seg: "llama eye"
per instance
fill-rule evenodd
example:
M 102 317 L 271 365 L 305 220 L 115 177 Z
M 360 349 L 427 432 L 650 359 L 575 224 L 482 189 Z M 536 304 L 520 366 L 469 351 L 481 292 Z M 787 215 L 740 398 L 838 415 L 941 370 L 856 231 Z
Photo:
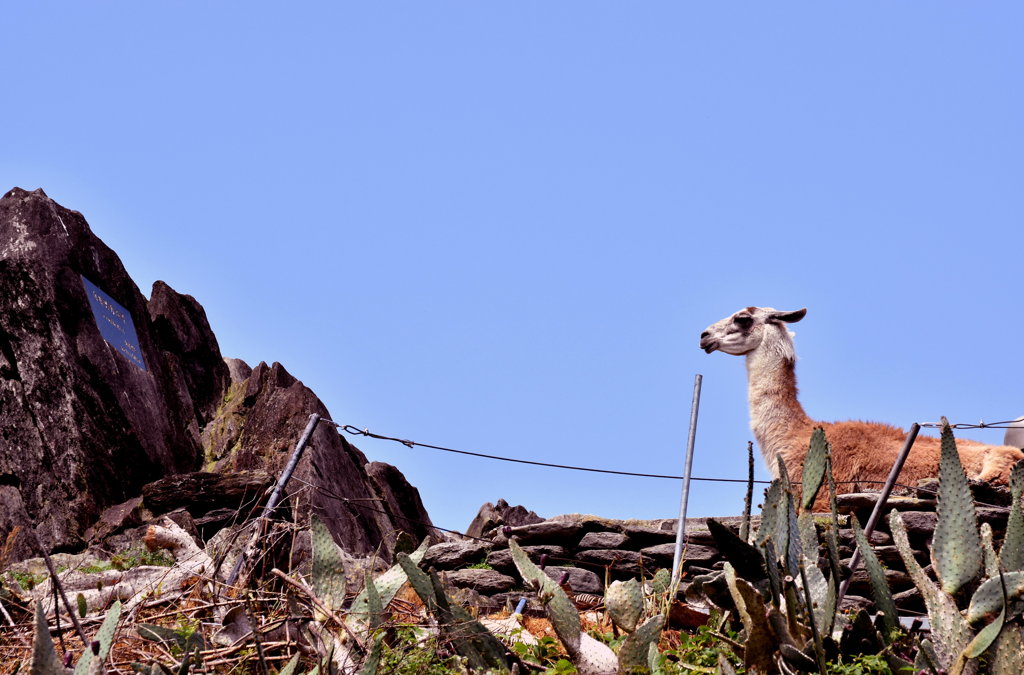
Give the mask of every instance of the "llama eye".
M 753 321 L 753 317 L 746 315 L 743 315 L 734 317 L 734 323 L 742 327 L 746 327 L 751 325 Z

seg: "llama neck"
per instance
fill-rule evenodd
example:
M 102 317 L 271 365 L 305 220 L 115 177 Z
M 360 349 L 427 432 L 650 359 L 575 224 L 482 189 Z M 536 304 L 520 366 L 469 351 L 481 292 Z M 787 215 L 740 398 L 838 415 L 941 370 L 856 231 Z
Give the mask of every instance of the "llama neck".
M 746 363 L 748 372 L 748 394 L 751 419 L 751 427 L 766 462 L 773 474 L 778 475 L 777 456 L 781 454 L 788 467 L 792 465 L 793 455 L 801 450 L 792 443 L 792 437 L 811 425 L 812 421 L 807 415 L 798 400 L 795 370 L 795 356 L 791 350 L 767 350 L 759 349 L 747 355 Z

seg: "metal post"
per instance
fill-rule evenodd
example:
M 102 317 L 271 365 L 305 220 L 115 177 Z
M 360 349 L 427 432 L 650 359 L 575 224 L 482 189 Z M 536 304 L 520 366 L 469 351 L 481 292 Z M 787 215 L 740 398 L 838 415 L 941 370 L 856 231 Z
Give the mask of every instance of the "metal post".
M 281 499 L 285 488 L 291 477 L 315 429 L 321 418 L 320 414 L 314 413 L 310 415 L 309 420 L 286 466 L 282 472 L 276 485 L 266 505 L 258 519 L 249 543 L 241 552 L 226 582 L 228 586 L 233 585 L 239 574 L 248 552 L 259 535 L 262 522 L 268 518 Z
M 865 537 L 869 539 L 879 519 L 882 511 L 893 489 L 905 462 L 920 431 L 919 423 L 912 423 L 904 445 L 891 469 L 878 500 L 875 505 L 864 529 Z M 852 580 L 852 575 L 859 565 L 861 553 L 859 546 L 855 551 L 850 563 L 851 576 L 846 579 L 841 586 L 837 599 L 837 607 L 840 605 L 847 592 Z
M 687 508 L 698 415 L 702 380 L 702 375 L 697 374 L 695 378 L 690 420 L 684 476 L 681 495 L 679 520 L 677 526 L 677 531 L 672 569 L 671 587 L 676 590 L 681 577 L 681 560 L 683 545 L 685 538 Z

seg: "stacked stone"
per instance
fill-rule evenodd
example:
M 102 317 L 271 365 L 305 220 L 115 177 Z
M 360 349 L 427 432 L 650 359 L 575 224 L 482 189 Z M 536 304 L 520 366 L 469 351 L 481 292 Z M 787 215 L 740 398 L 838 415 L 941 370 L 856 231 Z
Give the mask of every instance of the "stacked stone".
M 489 503 L 480 512 L 488 511 L 492 527 L 475 530 L 482 535 L 436 545 L 428 549 L 424 565 L 443 573 L 451 585 L 467 590 L 468 597 L 482 608 L 515 604 L 520 597 L 529 597 L 511 559 L 507 541 L 516 540 L 535 563 L 545 563 L 545 570 L 556 582 L 564 579 L 570 593 L 600 596 L 609 581 L 634 577 L 651 577 L 659 569 L 672 567 L 677 520 L 616 520 L 576 514 L 564 515 L 519 526 L 501 526 Z M 890 496 L 870 540 L 883 565 L 898 608 L 911 614 L 925 609 L 890 535 L 885 517 L 891 509 L 901 511 L 916 558 L 929 571 L 931 538 L 937 518 L 934 483 L 921 485 L 914 496 Z M 688 579 L 722 569 L 725 563 L 707 527 L 706 519 L 688 519 L 683 560 L 683 591 Z M 839 495 L 840 525 L 840 554 L 844 565 L 848 566 L 855 550 L 854 536 L 850 524 L 853 515 L 864 527 L 880 495 L 876 492 Z M 991 524 L 998 547 L 1008 518 L 1009 490 L 980 483 L 973 485 L 979 521 Z M 844 608 L 870 605 L 871 589 L 864 568 L 855 569 Z M 741 523 L 739 516 L 715 519 L 738 533 Z M 756 532 L 760 520 L 756 516 L 751 519 L 751 529 Z M 824 547 L 819 551 L 821 567 L 826 568 Z

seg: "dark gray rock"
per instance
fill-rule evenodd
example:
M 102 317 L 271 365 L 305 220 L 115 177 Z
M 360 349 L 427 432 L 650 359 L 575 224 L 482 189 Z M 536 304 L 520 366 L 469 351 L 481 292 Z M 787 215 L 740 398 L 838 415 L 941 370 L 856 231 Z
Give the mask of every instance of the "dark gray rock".
M 902 571 L 890 569 L 885 569 L 885 576 L 889 586 L 894 592 L 898 592 L 913 587 L 913 583 L 907 573 Z M 870 583 L 868 578 L 868 574 L 865 568 L 860 567 L 851 574 L 850 588 L 856 592 L 861 592 L 866 595 L 870 595 Z
M 881 562 L 888 564 L 897 563 L 902 564 L 902 559 L 896 546 L 892 545 L 880 546 L 877 545 L 872 547 L 872 549 Z
M 222 358 L 216 338 L 210 327 L 203 307 L 191 296 L 177 293 L 162 281 L 157 281 L 153 286 L 147 307 L 156 343 L 163 352 L 169 368 L 175 371 L 176 378 L 184 382 L 184 392 L 189 399 L 180 403 L 194 412 L 196 423 L 200 429 L 212 418 L 230 381 L 229 369 Z
M 521 544 L 540 543 L 568 546 L 575 546 L 587 531 L 586 525 L 578 521 L 562 521 L 549 520 L 538 523 L 516 527 L 512 527 L 508 536 Z
M 402 494 L 404 481 L 383 463 L 369 468 L 366 456 L 330 425 L 320 424 L 316 429 L 287 489 L 294 516 L 299 525 L 305 525 L 311 512 L 317 513 L 330 530 L 340 547 L 354 556 L 372 555 L 383 543 L 382 558 L 389 561 L 399 532 L 408 531 L 419 537 L 433 528 L 417 494 Z M 207 425 L 203 438 L 206 455 L 216 459 L 214 471 L 226 473 L 257 469 L 278 477 L 287 462 L 312 412 L 330 420 L 329 412 L 317 396 L 279 364 L 259 363 L 246 381 L 231 385 L 214 419 Z
M 995 507 L 976 505 L 976 511 L 979 523 L 988 523 L 996 529 L 1004 529 L 1009 515 L 1008 509 L 1004 507 Z
M 451 570 L 481 562 L 485 558 L 492 545 L 482 542 L 474 541 L 438 543 L 428 548 L 422 563 L 425 568 L 432 567 L 439 570 Z
M 28 192 L 15 187 L 0 200 L 0 424 L 5 439 L 0 451 L 0 484 L 18 487 L 36 535 L 48 551 L 84 547 L 83 532 L 106 508 L 137 495 L 142 485 L 168 474 L 198 469 L 201 458 L 197 422 L 203 413 L 188 405 L 191 395 L 179 369 L 169 359 L 149 319 L 147 302 L 115 254 L 93 234 L 82 215 L 56 204 L 41 190 Z M 129 316 L 137 334 L 137 345 L 111 344 L 102 337 L 82 277 L 86 278 L 123 307 L 127 315 L 114 329 L 125 328 Z
M 231 383 L 240 383 L 249 378 L 252 373 L 252 369 L 245 361 L 241 359 L 225 357 L 224 362 L 227 366 Z
M 675 541 L 676 535 L 675 530 L 666 530 L 640 525 L 635 525 L 624 523 L 619 531 L 628 536 L 632 544 L 642 547 Z
M 121 504 L 115 505 L 104 510 L 96 523 L 86 530 L 84 536 L 87 541 L 94 542 L 119 532 L 127 528 L 142 525 L 144 518 L 141 497 L 135 497 Z
M 464 569 L 445 572 L 445 578 L 451 585 L 462 588 L 470 588 L 484 595 L 491 595 L 508 591 L 515 587 L 516 581 L 513 577 L 503 574 L 495 570 L 481 569 Z
M 612 532 L 590 532 L 583 536 L 578 545 L 579 549 L 618 549 L 624 547 L 629 539 L 628 535 Z
M 10 560 L 18 561 L 36 557 L 40 553 L 36 544 L 35 535 L 19 490 L 16 486 L 0 484 L 0 532 L 4 536 L 0 540 L 0 544 L 10 551 L 9 556 Z
M 934 531 L 937 520 L 937 513 L 928 511 L 904 511 L 900 514 L 909 535 L 926 536 L 930 536 Z
M 904 591 L 893 594 L 893 600 L 899 610 L 922 613 L 926 611 L 926 607 L 920 592 L 915 586 Z
M 54 203 L 40 189 L 30 193 L 15 187 L 0 200 L 0 430 L 0 543 L 22 522 L 34 532 L 19 539 L 27 546 L 38 538 L 45 550 L 74 550 L 85 546 L 84 533 L 107 508 L 138 496 L 145 484 L 202 470 L 231 475 L 244 471 L 261 471 L 276 478 L 287 461 L 312 412 L 330 419 L 322 402 L 279 364 L 261 364 L 251 372 L 243 362 L 225 363 L 201 304 L 157 281 L 147 302 L 118 259 L 91 231 L 82 215 Z M 415 492 L 396 471 L 383 465 L 367 468 L 367 457 L 324 423 L 316 431 L 288 487 L 286 505 L 299 526 L 305 525 L 311 512 L 319 513 L 341 547 L 356 556 L 371 555 L 383 545 L 382 557 L 388 560 L 398 532 L 417 522 L 417 535 L 432 528 Z M 15 542 L 12 559 L 35 553 Z M 217 496 L 196 494 L 191 505 Z M 130 341 L 129 319 L 138 339 Z
M 635 551 L 625 550 L 606 549 L 604 550 L 591 550 L 579 552 L 576 557 L 580 562 L 588 564 L 591 569 L 605 567 L 609 567 L 614 572 L 622 573 L 630 575 L 636 575 L 641 573 L 643 569 L 641 565 L 641 554 Z
M 194 472 L 170 476 L 143 486 L 142 491 L 145 508 L 157 515 L 184 507 L 194 516 L 200 516 L 218 508 L 241 509 L 251 511 L 262 499 L 266 491 L 273 483 L 273 479 L 267 472 L 259 470 L 250 470 L 226 473 Z
M 688 544 L 683 549 L 683 565 L 692 565 L 708 566 L 722 556 L 715 548 L 693 544 Z M 667 543 L 640 549 L 643 555 L 661 565 L 670 565 L 674 557 L 675 543 Z
M 567 585 L 577 594 L 585 594 L 604 595 L 604 584 L 597 574 L 589 570 L 576 567 L 560 566 L 549 566 L 544 569 L 545 574 L 557 582 L 561 581 L 563 576 L 568 573 Z
M 521 548 L 533 562 L 539 565 L 543 555 L 547 555 L 550 560 L 549 564 L 556 565 L 565 560 L 569 554 L 564 547 L 552 545 L 528 545 Z M 516 568 L 512 558 L 511 551 L 507 549 L 491 551 L 487 556 L 486 562 L 496 569 L 508 572 L 514 572 Z
M 371 462 L 366 465 L 366 472 L 376 493 L 380 498 L 379 506 L 386 511 L 396 535 L 401 532 L 408 533 L 417 544 L 435 532 L 417 489 L 409 483 L 402 473 L 394 466 L 381 462 Z
M 691 529 L 688 528 L 685 535 L 685 542 L 689 544 L 708 545 L 715 545 L 715 540 L 711 533 L 708 529 L 701 529 L 697 528 Z

